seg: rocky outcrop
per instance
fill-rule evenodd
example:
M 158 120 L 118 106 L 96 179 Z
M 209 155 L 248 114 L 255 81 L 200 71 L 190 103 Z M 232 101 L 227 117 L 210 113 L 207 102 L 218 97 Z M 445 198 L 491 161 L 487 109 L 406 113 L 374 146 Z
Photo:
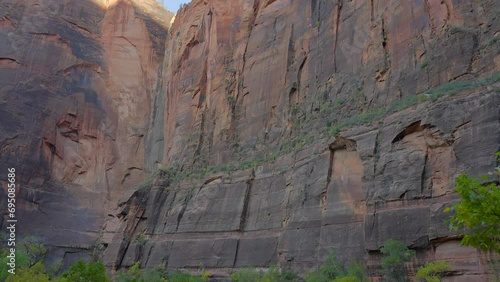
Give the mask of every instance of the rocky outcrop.
M 244 158 L 276 152 L 292 137 L 305 134 L 318 135 L 326 127 L 330 127 L 353 115 L 374 111 L 452 81 L 473 79 L 475 74 L 488 74 L 498 69 L 497 45 L 492 43 L 499 24 L 492 10 L 499 5 L 488 1 L 480 4 L 470 1 L 445 1 L 439 5 L 422 1 L 401 3 L 396 1 L 257 1 L 234 1 L 229 5 L 223 1 L 195 1 L 177 15 L 167 47 L 169 66 L 166 70 L 167 100 L 164 162 L 194 163 L 200 166 L 238 161 Z
M 498 1 L 386 1 L 196 0 L 179 11 L 167 32 L 172 14 L 161 11 L 152 0 L 103 1 L 9 1 L 0 2 L 0 47 L 1 132 L 4 136 L 0 147 L 1 167 L 14 166 L 19 171 L 21 210 L 24 233 L 41 233 L 46 241 L 54 246 L 54 256 L 63 255 L 67 264 L 89 253 L 99 241 L 106 265 L 118 270 L 140 261 L 145 268 L 162 265 L 169 269 L 205 267 L 217 275 L 225 275 L 229 269 L 250 266 L 266 267 L 275 264 L 301 272 L 315 266 L 333 249 L 340 258 L 366 260 L 372 277 L 377 277 L 380 246 L 389 238 L 399 239 L 418 251 L 411 270 L 431 259 L 445 259 L 453 263 L 452 281 L 484 279 L 488 274 L 485 256 L 470 249 L 459 247 L 458 237 L 445 226 L 443 209 L 457 199 L 452 191 L 455 177 L 465 171 L 476 176 L 493 169 L 500 142 L 499 82 L 500 72 Z
M 293 154 L 285 154 L 272 163 L 266 163 L 249 170 L 230 173 L 220 173 L 209 182 L 184 181 L 177 184 L 155 183 L 138 191 L 125 205 L 121 214 L 125 220 L 121 231 L 106 251 L 105 260 L 116 267 L 130 266 L 140 259 L 144 267 L 165 266 L 170 269 L 203 267 L 218 269 L 252 266 L 268 266 L 274 264 L 300 271 L 313 267 L 333 249 L 342 260 L 359 259 L 370 261 L 372 275 L 376 276 L 378 251 L 387 239 L 397 239 L 418 250 L 418 258 L 412 263 L 415 267 L 428 260 L 445 259 L 451 262 L 457 275 L 465 273 L 478 280 L 483 273 L 484 257 L 469 249 L 460 247 L 455 234 L 450 232 L 445 224 L 444 208 L 456 199 L 452 191 L 454 177 L 470 165 L 478 169 L 488 169 L 487 163 L 477 163 L 469 155 L 478 153 L 478 147 L 487 152 L 497 151 L 500 132 L 498 125 L 499 114 L 497 107 L 500 97 L 496 92 L 466 96 L 433 104 L 425 103 L 404 112 L 389 116 L 376 126 L 360 127 L 345 131 L 330 141 L 324 139 Z M 447 120 L 442 118 L 447 111 L 460 112 L 460 116 L 451 115 Z M 138 240 L 138 234 L 144 234 L 146 239 Z M 490 142 L 484 136 L 492 136 Z
M 153 141 L 148 140 L 150 117 L 154 109 L 153 93 L 159 92 L 162 87 L 161 71 L 168 25 L 173 15 L 160 8 L 153 0 L 147 5 L 140 1 L 32 1 L 1 1 L 0 6 L 0 65 L 1 125 L 0 170 L 6 171 L 7 167 L 14 167 L 18 173 L 17 180 L 19 187 L 18 198 L 19 236 L 29 234 L 41 237 L 46 243 L 61 248 L 54 248 L 54 257 L 64 257 L 67 264 L 81 257 L 87 257 L 100 239 L 109 240 L 103 228 L 108 214 L 112 214 L 117 200 L 147 175 L 146 145 Z M 154 8 L 158 15 L 148 13 Z
M 379 249 L 388 238 L 399 239 L 419 252 L 412 269 L 428 260 L 447 259 L 454 264 L 453 279 L 482 279 L 488 270 L 484 267 L 486 258 L 473 250 L 459 247 L 456 235 L 447 229 L 443 210 L 457 198 L 453 193 L 454 178 L 465 171 L 477 176 L 490 170 L 495 166 L 494 154 L 500 143 L 498 100 L 499 56 L 496 38 L 500 23 L 492 11 L 499 6 L 494 1 L 444 1 L 438 4 L 424 1 L 241 1 L 194 1 L 176 15 L 167 44 L 164 72 L 166 93 L 158 96 L 165 104 L 163 132 L 163 164 L 177 170 L 180 181 L 145 186 L 122 205 L 122 223 L 115 240 L 105 252 L 105 261 L 114 268 L 127 267 L 139 260 L 144 267 L 162 265 L 170 269 L 206 267 L 217 274 L 238 267 L 279 265 L 299 271 L 314 267 L 332 249 L 344 260 L 359 259 L 368 261 L 371 275 L 377 277 Z M 168 182 L 169 176 L 156 176 Z

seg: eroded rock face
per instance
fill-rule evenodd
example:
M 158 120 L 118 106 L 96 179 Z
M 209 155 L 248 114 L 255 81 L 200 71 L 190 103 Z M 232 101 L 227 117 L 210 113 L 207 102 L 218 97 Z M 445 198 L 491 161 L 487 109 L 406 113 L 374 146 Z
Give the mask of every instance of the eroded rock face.
M 144 267 L 162 265 L 172 269 L 197 267 L 201 261 L 206 268 L 229 268 L 251 266 L 268 266 L 276 263 L 300 271 L 314 266 L 333 249 L 342 260 L 357 259 L 369 260 L 372 273 L 376 277 L 378 251 L 389 238 L 400 240 L 419 252 L 415 267 L 424 261 L 442 258 L 449 252 L 461 253 L 450 260 L 458 274 L 466 273 L 475 279 L 480 279 L 487 269 L 470 269 L 484 259 L 474 251 L 459 246 L 445 224 L 444 208 L 457 198 L 452 192 L 454 178 L 463 167 L 478 166 L 472 158 L 462 159 L 460 155 L 469 155 L 479 147 L 492 153 L 497 149 L 500 133 L 497 105 L 500 101 L 498 93 L 491 92 L 463 97 L 431 105 L 427 103 L 384 119 L 379 126 L 362 127 L 343 132 L 328 146 L 328 139 L 293 154 L 283 155 L 274 162 L 245 171 L 222 175 L 216 182 L 194 184 L 184 183 L 166 186 L 155 184 L 138 192 L 128 203 L 124 212 L 126 228 L 106 251 L 106 261 L 115 267 L 132 265 L 139 257 Z M 460 109 L 461 117 L 443 122 L 441 114 L 451 108 Z M 469 134 L 465 132 L 479 132 L 486 127 L 496 139 L 492 143 L 482 134 Z M 145 233 L 148 239 L 142 247 L 134 236 Z M 474 253 L 473 258 L 466 254 Z
M 457 199 L 453 192 L 454 178 L 464 170 L 476 176 L 495 167 L 494 153 L 500 143 L 498 93 L 499 48 L 494 38 L 500 27 L 500 23 L 491 10 L 500 7 L 497 2 L 451 1 L 434 2 L 422 1 L 239 1 L 193 1 L 177 14 L 167 42 L 164 73 L 166 94 L 157 96 L 159 101 L 165 101 L 163 148 L 155 151 L 163 153 L 162 164 L 179 166 L 182 172 L 207 170 L 233 164 L 199 180 L 187 176 L 179 183 L 153 184 L 139 191 L 124 204 L 122 228 L 104 254 L 106 263 L 115 268 L 130 266 L 140 259 L 143 266 L 163 265 L 168 268 L 196 268 L 200 263 L 218 273 L 234 267 L 279 265 L 300 271 L 316 266 L 331 249 L 341 258 L 367 260 L 372 277 L 377 277 L 379 250 L 388 238 L 400 240 L 419 251 L 412 270 L 425 261 L 437 259 L 455 252 L 460 253 L 452 262 L 456 271 L 453 279 L 482 279 L 487 269 L 471 269 L 472 265 L 484 262 L 484 257 L 471 250 L 457 247 L 456 236 L 445 225 L 444 208 Z M 148 242 L 138 242 L 137 236 L 145 233 Z
M 103 224 L 116 205 L 116 201 L 131 187 L 142 181 L 147 174 L 146 147 L 151 114 L 154 108 L 153 93 L 159 91 L 164 48 L 167 32 L 167 24 L 173 15 L 163 10 L 161 22 L 153 15 L 148 15 L 144 4 L 127 1 L 117 1 L 105 3 L 90 1 L 1 1 L 0 7 L 0 96 L 2 100 L 0 132 L 2 136 L 0 154 L 2 172 L 8 167 L 14 167 L 18 173 L 17 180 L 20 187 L 18 199 L 19 234 L 40 236 L 48 244 L 61 247 L 57 250 L 67 263 L 86 256 L 102 235 Z
M 448 257 L 454 266 L 454 279 L 483 279 L 487 273 L 482 255 L 458 245 L 454 234 L 444 224 L 444 208 L 457 198 L 452 192 L 455 177 L 464 171 L 476 176 L 493 169 L 500 142 L 499 82 L 500 60 L 498 42 L 500 1 L 386 1 L 196 0 L 178 13 L 172 27 L 166 31 L 172 15 L 155 8 L 155 1 L 9 1 L 1 1 L 0 7 L 0 89 L 0 119 L 2 170 L 14 165 L 19 173 L 21 209 L 19 216 L 31 224 L 22 225 L 24 234 L 43 234 L 45 241 L 55 246 L 54 257 L 63 256 L 67 264 L 88 254 L 97 241 L 105 246 L 104 263 L 115 269 L 129 267 L 139 260 L 146 268 L 162 265 L 170 269 L 204 267 L 222 275 L 232 268 L 278 264 L 300 272 L 315 266 L 333 249 L 341 259 L 367 260 L 371 276 L 377 277 L 379 249 L 388 238 L 399 239 L 419 252 L 412 269 L 426 261 Z M 160 165 L 175 167 L 184 177 L 176 182 L 163 170 L 152 181 L 137 185 Z M 72 246 L 86 251 L 75 254 Z
M 202 166 L 239 160 L 241 156 L 263 155 L 279 150 L 291 135 L 305 135 L 310 128 L 321 129 L 348 117 L 394 103 L 457 79 L 470 79 L 477 73 L 489 73 L 499 68 L 494 62 L 498 57 L 496 45 L 489 42 L 498 30 L 498 20 L 489 11 L 500 5 L 491 1 L 480 4 L 470 1 L 444 1 L 440 4 L 417 1 L 401 3 L 397 1 L 250 1 L 195 1 L 177 15 L 167 47 L 168 63 L 165 74 L 168 100 L 165 118 L 165 163 L 178 162 Z

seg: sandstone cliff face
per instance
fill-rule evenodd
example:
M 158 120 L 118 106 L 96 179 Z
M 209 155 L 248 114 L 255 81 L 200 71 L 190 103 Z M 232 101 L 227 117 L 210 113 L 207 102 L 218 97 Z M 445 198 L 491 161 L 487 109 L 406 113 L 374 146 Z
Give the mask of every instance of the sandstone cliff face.
M 147 175 L 146 149 L 151 114 L 154 108 L 153 93 L 161 89 L 161 71 L 168 25 L 173 14 L 158 9 L 156 2 L 112 1 L 0 1 L 0 89 L 1 105 L 0 144 L 1 171 L 5 171 L 7 167 L 15 167 L 18 172 L 17 180 L 20 187 L 18 198 L 20 224 L 18 232 L 41 237 L 48 244 L 61 247 L 54 249 L 54 257 L 64 257 L 66 263 L 87 256 L 101 236 L 106 243 L 105 221 L 116 205 L 116 201 Z M 148 9 L 160 14 L 149 13 Z
M 122 204 L 123 223 L 105 253 L 105 261 L 115 268 L 130 266 L 138 260 L 146 267 L 161 265 L 171 268 L 197 268 L 200 264 L 217 272 L 233 268 L 276 264 L 299 271 L 315 266 L 332 249 L 343 259 L 363 259 L 368 261 L 372 277 L 377 275 L 379 249 L 388 238 L 401 240 L 419 252 L 413 267 L 433 259 L 446 259 L 454 265 L 453 280 L 486 279 L 485 257 L 472 250 L 460 247 L 455 235 L 443 223 L 446 217 L 442 210 L 456 199 L 452 191 L 455 177 L 464 170 L 476 176 L 495 167 L 494 153 L 500 145 L 498 75 L 500 59 L 497 38 L 500 26 L 497 14 L 499 3 L 492 1 L 305 1 L 195 1 L 177 13 L 167 42 L 164 69 L 165 93 L 159 93 L 157 99 L 165 102 L 163 121 L 155 120 L 155 130 L 163 128 L 162 148 L 156 147 L 155 152 L 163 153 L 162 163 L 180 171 L 181 181 L 172 181 L 163 173 Z M 136 240 L 143 233 L 147 240 Z
M 412 268 L 432 259 L 446 259 L 454 265 L 454 281 L 487 278 L 486 258 L 473 250 L 460 247 L 455 235 L 445 227 L 443 209 L 457 198 L 452 192 L 455 177 L 465 170 L 475 176 L 493 169 L 500 142 L 499 82 L 500 63 L 498 1 L 386 1 L 196 0 L 178 13 L 172 27 L 167 31 L 172 14 L 158 12 L 152 1 L 0 1 L 0 59 L 1 131 L 0 169 L 13 166 L 20 172 L 22 209 L 19 215 L 28 224 L 22 225 L 24 234 L 39 234 L 54 247 L 54 257 L 64 256 L 66 264 L 89 254 L 96 242 L 103 243 L 105 263 L 116 270 L 140 262 L 146 267 L 161 265 L 171 268 L 196 268 L 200 265 L 222 274 L 232 268 L 277 264 L 300 272 L 316 265 L 332 249 L 343 259 L 368 260 L 371 276 L 377 276 L 379 249 L 388 238 L 399 239 L 419 252 Z M 138 184 L 160 165 L 168 166 L 142 185 Z

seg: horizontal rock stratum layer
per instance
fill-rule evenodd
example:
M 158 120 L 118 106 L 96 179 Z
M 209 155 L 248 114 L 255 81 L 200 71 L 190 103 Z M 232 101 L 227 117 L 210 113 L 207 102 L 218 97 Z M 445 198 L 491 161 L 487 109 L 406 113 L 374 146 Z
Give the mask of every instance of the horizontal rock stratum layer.
M 485 256 L 472 249 L 461 247 L 456 233 L 449 232 L 443 210 L 458 198 L 453 192 L 454 178 L 464 171 L 476 177 L 495 168 L 495 153 L 500 147 L 500 32 L 499 1 L 390 1 L 195 0 L 177 13 L 170 28 L 171 13 L 161 12 L 152 1 L 28 1 L 0 1 L 0 86 L 3 141 L 0 147 L 1 169 L 14 165 L 20 172 L 22 212 L 24 234 L 38 234 L 53 246 L 53 257 L 64 256 L 66 263 L 102 250 L 105 263 L 116 270 L 140 262 L 145 267 L 196 268 L 201 265 L 213 272 L 223 274 L 234 267 L 279 265 L 301 272 L 315 266 L 333 249 L 340 258 L 367 260 L 371 277 L 377 277 L 381 245 L 391 237 L 417 250 L 417 257 L 411 264 L 412 271 L 425 262 L 443 258 L 453 263 L 452 281 L 485 280 L 489 272 Z

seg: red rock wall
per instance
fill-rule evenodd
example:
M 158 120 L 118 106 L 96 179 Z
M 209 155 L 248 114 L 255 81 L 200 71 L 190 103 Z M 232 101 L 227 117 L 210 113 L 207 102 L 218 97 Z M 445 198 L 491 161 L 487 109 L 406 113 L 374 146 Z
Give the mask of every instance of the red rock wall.
M 162 265 L 171 268 L 196 268 L 201 263 L 216 274 L 235 267 L 279 265 L 300 271 L 313 267 L 332 249 L 343 259 L 367 260 L 371 277 L 377 277 L 379 249 L 388 238 L 398 239 L 417 250 L 418 256 L 410 266 L 413 271 L 425 261 L 446 257 L 454 266 L 453 279 L 485 279 L 485 257 L 470 249 L 457 247 L 456 234 L 448 232 L 443 209 L 457 198 L 452 192 L 455 177 L 464 171 L 477 175 L 493 169 L 500 140 L 498 102 L 499 47 L 495 41 L 500 25 L 494 11 L 500 6 L 494 1 L 288 1 L 208 1 L 196 0 L 177 14 L 167 42 L 164 73 L 165 99 L 163 164 L 178 167 L 184 172 L 217 171 L 199 179 L 188 175 L 179 184 L 157 183 L 138 191 L 124 207 L 122 229 L 105 253 L 105 261 L 115 268 L 130 266 L 138 259 L 146 266 Z M 140 233 L 145 233 L 148 241 L 144 245 L 134 239 Z M 237 172 L 220 166 L 233 164 Z
M 409 265 L 412 271 L 425 261 L 442 258 L 451 261 L 455 270 L 449 280 L 484 279 L 487 274 L 486 257 L 473 250 L 459 247 L 455 235 L 444 224 L 443 209 L 457 198 L 452 192 L 455 177 L 464 171 L 476 176 L 493 169 L 500 141 L 498 80 L 500 70 L 498 1 L 386 1 L 196 0 L 178 13 L 172 27 L 167 31 L 172 15 L 159 10 L 153 1 L 37 1 L 5 0 L 0 2 L 0 94 L 1 170 L 14 165 L 20 172 L 21 217 L 30 224 L 22 225 L 22 234 L 39 234 L 52 246 L 53 257 L 64 257 L 67 265 L 102 245 L 106 264 L 117 270 L 134 264 L 138 259 L 146 267 L 197 268 L 201 264 L 215 274 L 225 275 L 232 268 L 277 264 L 300 272 L 317 265 L 332 249 L 344 260 L 357 259 L 367 261 L 371 277 L 377 278 L 379 249 L 388 238 L 398 239 L 417 250 L 417 258 Z M 139 183 L 160 165 L 175 167 L 184 176 L 176 183 L 169 181 L 164 172 L 150 182 Z M 136 238 L 144 233 L 145 242 Z
M 473 1 L 445 1 L 439 4 L 427 1 L 316 1 L 232 1 L 230 5 L 225 1 L 193 1 L 188 8 L 181 10 L 171 31 L 172 36 L 167 47 L 169 68 L 165 72 L 167 99 L 164 160 L 170 163 L 194 159 L 200 166 L 238 160 L 241 155 L 265 154 L 280 147 L 291 133 L 303 134 L 306 130 L 293 128 L 299 122 L 314 119 L 314 129 L 350 116 L 376 109 L 457 79 L 470 79 L 479 74 L 488 74 L 498 68 L 497 45 L 486 46 L 498 29 L 498 22 L 493 13 L 488 12 L 499 5 L 493 2 L 477 3 Z M 333 112 L 322 112 L 323 107 L 330 108 L 337 102 L 354 100 Z
M 107 218 L 116 207 L 116 202 L 131 188 L 141 182 L 148 173 L 145 151 L 153 106 L 153 93 L 159 92 L 164 48 L 169 22 L 173 14 L 158 10 L 158 4 L 127 1 L 1 1 L 0 6 L 0 49 L 1 141 L 0 157 L 2 172 L 8 167 L 16 167 L 20 189 L 18 195 L 19 236 L 28 234 L 41 237 L 48 244 L 57 246 L 54 256 L 64 257 L 67 264 L 78 258 L 89 256 L 100 237 L 106 243 L 110 238 L 103 229 Z

